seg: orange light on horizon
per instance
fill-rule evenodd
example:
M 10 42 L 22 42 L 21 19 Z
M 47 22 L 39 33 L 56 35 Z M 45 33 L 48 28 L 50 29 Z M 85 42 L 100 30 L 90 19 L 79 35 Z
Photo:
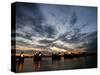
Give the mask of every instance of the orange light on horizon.
M 66 50 L 64 49 L 59 48 L 55 47 L 51 47 L 51 50 L 57 52 L 66 52 Z

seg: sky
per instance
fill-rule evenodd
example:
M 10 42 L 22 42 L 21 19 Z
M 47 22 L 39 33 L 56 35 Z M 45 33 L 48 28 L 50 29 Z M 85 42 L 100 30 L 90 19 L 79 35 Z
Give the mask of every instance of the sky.
M 76 50 L 94 52 L 98 51 L 97 50 L 97 8 L 95 7 L 78 6 L 62 5 L 46 4 L 28 3 L 18 3 L 20 2 L 16 3 L 16 34 L 16 50 L 26 50 L 49 51 L 59 51 Z M 13 32 L 12 34 L 14 34 Z

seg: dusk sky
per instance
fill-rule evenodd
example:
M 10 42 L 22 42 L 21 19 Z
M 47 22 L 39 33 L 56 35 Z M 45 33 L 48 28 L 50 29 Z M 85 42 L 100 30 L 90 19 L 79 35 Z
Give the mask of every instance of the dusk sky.
M 75 50 L 79 49 L 80 50 L 84 50 L 92 52 L 92 51 L 96 52 L 97 48 L 97 8 L 95 7 L 76 6 L 64 5 L 43 4 L 39 4 L 33 3 L 34 4 L 26 3 L 16 3 L 16 44 L 17 50 L 30 50 L 47 51 L 62 51 L 71 50 Z

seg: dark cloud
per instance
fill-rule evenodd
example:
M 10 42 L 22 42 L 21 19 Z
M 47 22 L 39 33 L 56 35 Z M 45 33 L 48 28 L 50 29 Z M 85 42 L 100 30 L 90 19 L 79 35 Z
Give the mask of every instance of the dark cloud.
M 17 45 L 23 46 L 27 46 L 33 48 L 43 48 L 49 50 L 51 49 L 49 48 L 55 46 L 55 47 L 67 50 L 69 49 L 71 49 L 63 44 L 72 44 L 76 45 L 77 43 L 77 48 L 81 48 L 85 47 L 89 50 L 91 51 L 92 49 L 96 51 L 96 46 L 97 40 L 96 42 L 97 36 L 96 21 L 95 21 L 97 17 L 96 16 L 96 8 L 89 7 L 65 6 L 66 5 L 61 6 L 57 5 L 53 5 L 37 4 L 36 3 L 32 4 L 28 3 L 29 4 L 23 3 L 17 3 L 16 6 L 16 36 Z M 81 46 L 79 46 L 78 43 L 83 43 L 83 45 Z M 15 33 L 12 33 L 12 38 L 15 34 Z M 61 41 L 62 42 L 57 42 L 57 41 Z M 18 38 L 19 36 L 20 38 L 20 39 Z M 32 38 L 33 36 L 34 38 L 34 39 Z M 51 39 L 53 40 L 50 40 Z
M 45 25 L 47 26 L 44 26 L 44 32 L 47 36 L 49 38 L 53 38 L 55 34 L 55 31 L 53 27 L 49 26 Z
M 37 4 L 32 4 L 20 3 L 16 3 L 16 7 L 17 5 L 16 10 L 16 23 L 18 28 L 22 27 L 23 29 L 23 26 L 27 26 L 25 25 L 31 26 L 35 24 L 35 25 L 38 24 L 36 25 L 41 24 L 42 19 L 42 15 L 41 12 L 38 7 Z
M 46 36 L 48 38 L 53 38 L 55 34 L 55 31 L 53 27 L 48 25 L 44 25 L 44 26 L 40 24 L 36 24 L 35 26 L 34 24 L 34 31 L 43 36 Z
M 72 28 L 74 29 L 70 31 L 63 34 L 59 36 L 56 40 L 62 40 L 64 42 L 68 42 L 69 43 L 74 42 L 72 43 L 79 42 L 80 38 L 82 34 L 80 33 L 80 29 L 78 28 Z
M 71 26 L 75 25 L 77 21 L 77 16 L 75 12 L 73 12 L 71 16 L 70 23 Z
M 21 40 L 17 41 L 16 40 L 16 44 L 19 46 L 27 46 L 27 47 L 31 45 L 31 44 L 28 43 Z
M 91 33 L 83 33 L 83 34 L 80 39 L 82 41 L 92 41 L 92 40 L 97 38 L 97 32 L 93 32 Z
M 40 40 L 37 42 L 41 43 L 46 44 L 54 42 L 52 41 L 54 40 L 42 39 L 44 40 Z
M 93 53 L 93 52 L 96 53 L 97 51 L 97 38 L 93 38 L 95 39 L 92 39 L 92 41 L 88 43 L 85 43 L 84 46 L 85 47 L 87 48 L 87 51 Z

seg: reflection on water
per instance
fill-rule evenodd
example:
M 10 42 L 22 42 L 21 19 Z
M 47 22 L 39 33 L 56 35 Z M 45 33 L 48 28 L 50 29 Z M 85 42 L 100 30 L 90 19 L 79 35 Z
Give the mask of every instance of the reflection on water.
M 18 63 L 16 67 L 17 71 L 19 72 L 23 72 L 23 63 Z
M 36 71 L 40 71 L 41 67 L 41 65 L 42 65 L 40 61 L 37 61 L 33 63 L 33 70 Z
M 28 72 L 43 71 L 58 70 L 62 70 L 73 69 L 88 68 L 95 68 L 97 65 L 97 61 L 96 56 L 92 55 L 94 56 L 89 56 L 77 58 L 74 58 L 64 59 L 62 56 L 61 60 L 52 60 L 51 57 L 45 57 L 41 60 L 43 61 L 33 61 L 33 59 L 31 58 L 26 58 L 24 59 L 24 63 L 16 63 L 16 72 Z

